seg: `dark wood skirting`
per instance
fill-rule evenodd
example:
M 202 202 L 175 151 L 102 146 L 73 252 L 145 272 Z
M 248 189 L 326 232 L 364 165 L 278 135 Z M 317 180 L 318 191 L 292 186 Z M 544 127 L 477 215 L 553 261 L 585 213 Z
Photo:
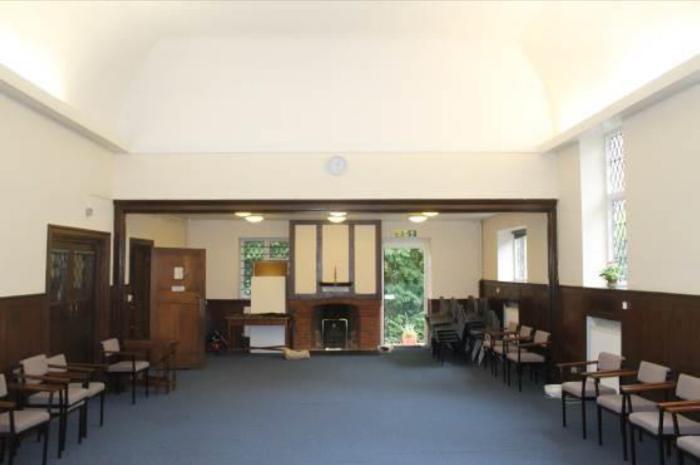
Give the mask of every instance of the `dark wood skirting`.
M 49 349 L 48 302 L 45 294 L 33 294 L 0 298 L 0 372 L 5 373 L 21 359 L 39 353 L 46 353 Z
M 622 325 L 622 350 L 628 366 L 635 367 L 642 359 L 670 366 L 674 371 L 700 375 L 700 356 L 695 339 L 700 328 L 700 296 L 655 292 L 570 286 L 559 286 L 557 310 L 553 318 L 553 357 L 556 361 L 583 360 L 586 354 L 586 317 L 591 316 L 620 321 Z M 509 300 L 519 302 L 521 322 L 538 328 L 549 329 L 547 324 L 549 306 L 547 285 L 515 283 L 481 280 L 481 296 L 489 298 L 494 306 L 501 306 Z M 622 310 L 623 302 L 627 302 L 628 310 Z

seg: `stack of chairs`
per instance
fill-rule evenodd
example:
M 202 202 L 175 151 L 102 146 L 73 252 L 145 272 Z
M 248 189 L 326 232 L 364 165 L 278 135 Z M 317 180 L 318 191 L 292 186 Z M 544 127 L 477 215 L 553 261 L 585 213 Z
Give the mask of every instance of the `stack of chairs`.
M 445 356 L 445 352 L 450 348 L 456 352 L 462 345 L 461 335 L 463 331 L 464 317 L 464 309 L 458 304 L 454 298 L 448 301 L 441 297 L 440 300 L 439 311 L 435 314 L 428 316 L 428 323 L 432 353 L 433 357 L 444 364 Z

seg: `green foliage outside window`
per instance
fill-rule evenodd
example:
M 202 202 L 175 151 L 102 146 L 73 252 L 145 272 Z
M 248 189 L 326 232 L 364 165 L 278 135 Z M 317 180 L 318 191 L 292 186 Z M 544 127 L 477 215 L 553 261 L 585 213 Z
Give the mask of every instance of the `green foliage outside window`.
M 419 343 L 425 341 L 424 284 L 424 254 L 421 249 L 413 248 L 386 248 L 384 256 L 384 282 L 385 301 L 384 305 L 385 317 L 385 342 L 393 344 L 401 343 L 403 333 L 414 330 L 418 337 Z

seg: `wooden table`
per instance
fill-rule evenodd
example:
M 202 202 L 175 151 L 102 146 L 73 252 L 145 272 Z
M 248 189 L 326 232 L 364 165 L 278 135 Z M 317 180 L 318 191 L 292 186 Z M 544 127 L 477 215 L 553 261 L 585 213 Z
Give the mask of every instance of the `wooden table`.
M 242 314 L 238 315 L 231 315 L 224 317 L 227 323 L 229 343 L 229 351 L 241 350 L 237 336 L 236 327 L 251 326 L 285 326 L 285 345 L 290 348 L 293 344 L 292 323 L 292 317 L 282 314 Z

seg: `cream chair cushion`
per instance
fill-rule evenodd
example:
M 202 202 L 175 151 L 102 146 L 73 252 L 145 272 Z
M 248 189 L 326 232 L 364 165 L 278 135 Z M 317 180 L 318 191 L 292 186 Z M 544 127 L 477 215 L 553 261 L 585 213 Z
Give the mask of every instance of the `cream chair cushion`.
M 100 382 L 89 382 L 87 388 L 81 383 L 71 383 L 69 387 L 78 388 L 82 388 L 86 389 L 88 398 L 91 398 L 99 394 L 104 391 L 106 387 L 104 383 Z
M 68 388 L 68 395 L 67 404 L 71 406 L 77 404 L 87 398 L 88 394 L 87 390 L 80 386 L 81 385 L 76 383 L 74 384 L 70 384 Z M 40 405 L 44 406 L 49 404 L 51 393 L 47 392 L 41 392 L 31 395 L 27 399 L 27 403 L 31 405 Z M 59 405 L 59 393 L 53 393 L 53 405 Z
M 141 360 L 136 360 L 133 364 L 131 360 L 125 360 L 112 364 L 108 366 L 107 371 L 113 373 L 131 373 L 134 368 L 137 373 L 146 369 L 150 366 L 149 362 Z
M 601 352 L 598 357 L 597 371 L 605 371 L 618 370 L 621 368 L 624 357 L 614 354 L 606 352 Z
M 0 398 L 6 397 L 8 393 L 7 388 L 6 379 L 4 374 L 0 374 Z
M 119 340 L 116 338 L 112 338 L 102 341 L 101 343 L 103 351 L 108 352 L 118 352 L 120 351 L 120 347 Z
M 53 365 L 48 367 L 49 372 L 63 372 L 67 371 L 67 365 L 68 365 L 67 360 L 64 354 L 57 354 L 47 359 L 48 365 Z M 66 368 L 55 368 L 58 366 Z
M 568 394 L 577 397 L 581 398 L 582 382 L 580 381 L 570 381 L 562 384 L 562 390 Z M 596 397 L 595 383 L 592 379 L 587 379 L 585 389 L 584 398 L 591 399 Z M 599 395 L 615 394 L 615 389 L 601 384 L 599 384 L 599 390 L 598 388 Z
M 655 435 L 657 434 L 659 425 L 659 411 L 654 412 L 646 412 L 632 413 L 629 417 L 629 421 L 633 424 Z M 677 415 L 679 430 L 681 435 L 700 435 L 700 422 L 697 422 L 681 415 Z M 674 425 L 671 413 L 664 413 L 662 435 L 674 435 Z
M 622 414 L 622 404 L 624 396 L 617 394 L 605 394 L 607 395 L 602 395 L 597 398 L 597 403 L 602 407 L 619 414 Z M 656 412 L 657 408 L 656 403 L 637 395 L 631 395 L 630 398 L 632 405 L 632 412 L 643 412 L 647 411 Z
M 521 351 L 520 356 L 520 363 L 545 363 L 545 356 L 533 352 L 525 351 Z M 517 363 L 518 361 L 518 355 L 517 351 L 513 352 L 508 352 L 507 358 L 511 361 Z
M 700 400 L 700 378 L 695 377 L 684 374 L 680 374 L 676 387 L 676 396 L 681 399 L 686 400 Z
M 23 373 L 28 375 L 45 376 L 49 371 L 47 355 L 41 354 L 32 357 L 26 358 L 20 361 Z M 29 384 L 37 384 L 42 382 L 40 380 L 28 379 L 25 381 Z
M 35 426 L 49 421 L 50 417 L 49 413 L 45 410 L 33 409 L 27 409 L 23 410 L 15 410 L 14 413 L 15 433 L 21 433 Z M 6 433 L 10 432 L 10 417 L 9 413 L 0 414 L 0 433 Z
M 685 437 L 680 437 L 677 441 L 678 448 L 696 457 L 700 457 L 700 436 L 683 436 Z

